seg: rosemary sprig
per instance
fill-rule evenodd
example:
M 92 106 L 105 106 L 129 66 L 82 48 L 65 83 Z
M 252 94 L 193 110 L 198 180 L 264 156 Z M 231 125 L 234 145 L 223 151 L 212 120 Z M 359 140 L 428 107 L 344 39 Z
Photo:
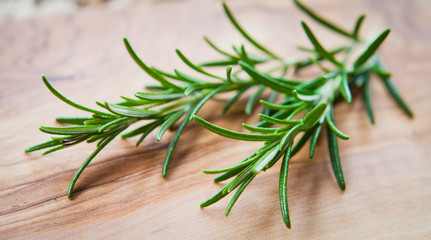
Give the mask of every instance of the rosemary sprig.
M 26 149 L 26 152 L 49 149 L 42 154 L 47 154 L 85 141 L 89 143 L 96 142 L 97 149 L 85 160 L 71 181 L 68 192 L 69 199 L 80 175 L 101 150 L 121 133 L 122 139 L 140 135 L 137 146 L 152 132 L 155 131 L 156 140 L 160 141 L 166 132 L 179 124 L 167 151 L 161 175 L 165 178 L 176 145 L 188 122 L 194 120 L 207 129 L 224 137 L 246 141 L 261 141 L 264 145 L 234 166 L 216 170 L 202 170 L 208 174 L 222 174 L 214 179 L 215 183 L 231 179 L 219 192 L 200 205 L 206 207 L 216 202 L 238 188 L 224 212 L 227 216 L 241 194 L 257 174 L 270 168 L 282 157 L 279 182 L 279 197 L 282 217 L 287 227 L 291 227 L 287 199 L 287 181 L 289 160 L 310 140 L 309 157 L 313 157 L 316 144 L 322 128 L 326 124 L 329 153 L 334 174 L 341 189 L 345 190 L 345 182 L 342 170 L 338 146 L 338 138 L 346 140 L 350 137 L 336 127 L 333 106 L 343 99 L 350 104 L 354 100 L 350 91 L 357 87 L 363 89 L 365 106 L 371 122 L 375 123 L 371 104 L 370 87 L 371 74 L 377 75 L 397 103 L 410 118 L 414 115 L 403 100 L 390 79 L 390 74 L 385 68 L 376 52 L 391 30 L 385 30 L 375 39 L 368 44 L 358 37 L 365 15 L 359 16 L 352 31 L 344 30 L 320 16 L 299 1 L 294 0 L 295 4 L 306 14 L 319 23 L 338 34 L 349 38 L 351 42 L 347 45 L 328 51 L 305 22 L 301 22 L 304 31 L 314 49 L 299 47 L 311 55 L 305 59 L 292 61 L 284 59 L 266 48 L 241 27 L 226 4 L 223 4 L 224 11 L 234 27 L 260 54 L 247 51 L 244 45 L 232 46 L 233 53 L 221 49 L 206 37 L 205 42 L 223 57 L 222 59 L 196 64 L 177 48 L 177 56 L 198 75 L 191 76 L 175 69 L 171 73 L 148 65 L 141 60 L 125 38 L 124 43 L 128 52 L 137 65 L 160 84 L 147 86 L 148 91 L 136 93 L 133 98 L 121 97 L 123 101 L 117 103 L 95 102 L 101 107 L 102 111 L 85 107 L 68 99 L 55 89 L 43 75 L 42 79 L 49 91 L 62 101 L 73 107 L 92 114 L 88 117 L 56 118 L 58 123 L 73 125 L 58 127 L 40 127 L 41 131 L 53 135 L 51 140 Z M 223 115 L 246 92 L 254 89 L 244 109 L 246 114 L 251 114 L 257 102 L 264 106 L 263 113 L 258 115 L 261 120 L 255 127 L 244 123 L 242 127 L 254 133 L 236 132 L 216 126 L 197 116 L 200 109 L 214 96 L 230 92 L 234 93 L 223 109 Z M 297 80 L 286 77 L 291 69 L 294 75 L 297 71 L 313 65 L 319 66 L 323 70 L 319 75 L 308 80 Z M 355 48 L 365 46 L 365 50 L 352 62 L 347 61 Z M 211 72 L 213 67 L 226 67 L 226 74 L 222 76 Z M 140 123 L 144 124 L 124 134 L 129 127 Z M 332 64 L 330 68 L 320 65 L 324 60 Z M 270 88 L 271 92 L 266 101 L 261 99 Z
M 204 173 L 211 174 L 224 173 L 215 179 L 215 183 L 234 178 L 211 198 L 201 204 L 201 208 L 210 206 L 226 196 L 237 187 L 238 189 L 225 210 L 227 215 L 240 195 L 258 173 L 271 167 L 284 155 L 280 170 L 279 189 L 280 207 L 286 227 L 291 227 L 287 201 L 287 180 L 289 159 L 295 155 L 307 141 L 310 141 L 309 157 L 313 158 L 315 146 L 323 125 L 327 127 L 327 139 L 331 162 L 335 177 L 341 190 L 345 190 L 345 183 L 340 160 L 337 138 L 348 139 L 349 137 L 338 129 L 335 124 L 333 106 L 340 98 L 344 98 L 348 104 L 352 102 L 351 88 L 363 88 L 366 107 L 371 123 L 375 123 L 371 107 L 369 82 L 371 73 L 377 74 L 383 81 L 386 87 L 395 100 L 410 118 L 414 116 L 400 96 L 389 79 L 390 75 L 382 65 L 381 60 L 374 54 L 389 33 L 389 29 L 381 33 L 376 39 L 372 41 L 353 63 L 348 63 L 336 59 L 333 52 L 327 51 L 322 45 L 305 22 L 301 22 L 302 26 L 314 49 L 305 51 L 315 53 L 318 57 L 304 64 L 295 66 L 297 71 L 299 66 L 318 64 L 322 59 L 334 64 L 335 69 L 322 69 L 323 73 L 318 77 L 293 86 L 287 85 L 271 76 L 265 75 L 246 63 L 240 61 L 240 66 L 254 79 L 266 86 L 285 95 L 283 101 L 278 104 L 270 102 L 260 101 L 266 108 L 272 110 L 272 117 L 269 113 L 258 115 L 263 120 L 255 127 L 243 124 L 245 129 L 263 134 L 252 134 L 252 138 L 245 134 L 222 129 L 198 117 L 194 117 L 198 123 L 209 130 L 222 136 L 247 141 L 263 141 L 264 145 L 236 165 L 218 170 L 203 170 Z M 295 0 L 296 4 L 307 14 L 315 20 L 336 33 L 354 39 L 345 54 L 344 59 L 348 59 L 349 55 L 353 48 L 363 42 L 359 37 L 359 30 L 365 16 L 361 15 L 358 19 L 354 29 L 351 33 L 338 27 L 319 16 L 299 2 Z M 305 117 L 300 120 L 291 120 L 300 112 L 305 112 Z M 300 139 L 295 144 L 295 137 L 300 132 L 304 132 Z M 276 128 L 269 128 L 273 124 L 283 126 Z

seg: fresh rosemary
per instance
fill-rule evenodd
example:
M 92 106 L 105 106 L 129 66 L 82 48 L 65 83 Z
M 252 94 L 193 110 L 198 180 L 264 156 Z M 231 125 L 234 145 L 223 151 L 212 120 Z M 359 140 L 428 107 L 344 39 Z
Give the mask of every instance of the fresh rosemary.
M 54 127 L 40 127 L 41 131 L 53 135 L 51 140 L 28 148 L 24 151 L 29 152 L 48 148 L 43 155 L 83 142 L 91 143 L 96 142 L 97 149 L 85 160 L 72 179 L 67 193 L 70 198 L 77 180 L 94 157 L 118 135 L 127 138 L 140 135 L 137 146 L 152 132 L 156 130 L 156 140 L 160 141 L 166 131 L 179 124 L 173 139 L 170 144 L 163 165 L 162 176 L 166 177 L 169 164 L 176 145 L 187 123 L 193 120 L 209 130 L 224 137 L 246 141 L 261 141 L 264 145 L 235 165 L 220 170 L 202 170 L 208 174 L 220 174 L 214 181 L 219 182 L 234 178 L 211 198 L 201 204 L 201 207 L 207 207 L 237 189 L 226 209 L 227 216 L 240 195 L 257 174 L 271 167 L 282 157 L 279 181 L 279 197 L 282 216 L 287 227 L 291 227 L 287 201 L 287 178 L 290 159 L 309 141 L 309 158 L 313 157 L 316 144 L 323 127 L 327 128 L 327 139 L 332 167 L 339 186 L 344 191 L 345 184 L 340 161 L 337 139 L 349 139 L 349 136 L 342 132 L 336 127 L 333 106 L 341 100 L 352 103 L 352 89 L 362 90 L 365 106 L 371 123 L 375 122 L 370 99 L 370 83 L 372 74 L 378 76 L 395 101 L 409 117 L 413 117 L 412 112 L 400 96 L 390 78 L 391 74 L 386 70 L 376 51 L 391 31 L 387 29 L 371 41 L 364 41 L 359 34 L 365 15 L 359 16 L 352 31 L 343 29 L 321 17 L 299 1 L 293 2 L 306 14 L 321 25 L 350 40 L 348 44 L 337 49 L 327 50 L 317 38 L 305 22 L 300 22 L 313 47 L 312 49 L 301 47 L 297 48 L 311 54 L 308 58 L 302 60 L 288 61 L 269 50 L 253 38 L 240 26 L 225 3 L 223 7 L 231 23 L 245 39 L 261 53 L 255 54 L 247 51 L 243 45 L 232 47 L 233 54 L 221 49 L 206 37 L 204 41 L 224 58 L 195 65 L 180 50 L 176 50 L 177 55 L 189 67 L 209 80 L 204 80 L 186 74 L 178 70 L 169 73 L 147 65 L 138 57 L 126 38 L 124 43 L 133 60 L 150 76 L 160 84 L 147 86 L 148 92 L 137 92 L 134 98 L 122 97 L 123 101 L 118 103 L 96 102 L 104 111 L 87 108 L 68 99 L 51 86 L 44 75 L 42 79 L 47 88 L 59 99 L 75 108 L 91 113 L 91 117 L 57 118 L 57 122 L 74 126 Z M 203 105 L 214 96 L 228 92 L 234 92 L 233 96 L 226 104 L 222 112 L 226 113 L 231 106 L 247 91 L 252 88 L 256 89 L 251 95 L 245 107 L 245 113 L 249 114 L 266 89 L 270 89 L 271 93 L 267 99 L 259 101 L 264 107 L 263 113 L 258 115 L 261 120 L 257 125 L 253 126 L 243 123 L 242 127 L 254 133 L 236 132 L 213 125 L 196 115 Z M 319 75 L 307 80 L 296 80 L 286 77 L 289 71 L 295 73 L 310 66 L 318 66 L 322 71 Z M 214 67 L 226 67 L 226 75 L 221 76 L 208 71 Z M 129 127 L 143 121 L 144 125 L 126 133 L 122 133 Z M 354 61 L 348 61 L 358 49 L 364 49 Z M 265 70 L 269 65 L 274 68 Z

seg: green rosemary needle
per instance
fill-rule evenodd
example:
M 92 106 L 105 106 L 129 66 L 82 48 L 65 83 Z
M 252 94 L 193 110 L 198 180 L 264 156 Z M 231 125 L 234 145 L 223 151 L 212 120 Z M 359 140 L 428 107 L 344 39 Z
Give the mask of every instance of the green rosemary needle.
M 49 91 L 66 104 L 91 114 L 87 117 L 56 118 L 57 122 L 73 126 L 51 127 L 40 126 L 41 131 L 53 135 L 49 141 L 27 148 L 26 152 L 49 149 L 42 154 L 47 154 L 83 142 L 91 143 L 96 141 L 96 149 L 82 164 L 71 181 L 68 192 L 70 198 L 79 177 L 100 151 L 119 135 L 126 138 L 140 135 L 137 146 L 152 132 L 156 130 L 156 140 L 160 141 L 166 132 L 178 124 L 173 139 L 168 147 L 161 174 L 165 178 L 175 148 L 187 124 L 192 120 L 213 132 L 223 137 L 246 141 L 257 141 L 263 143 L 261 147 L 235 165 L 218 170 L 202 170 L 208 174 L 221 174 L 213 180 L 217 182 L 232 179 L 218 192 L 200 205 L 206 207 L 215 203 L 237 189 L 226 209 L 227 216 L 240 195 L 252 181 L 256 175 L 272 167 L 282 157 L 279 181 L 279 198 L 282 217 L 287 227 L 291 227 L 287 199 L 287 178 L 290 159 L 309 141 L 309 158 L 314 156 L 315 147 L 323 126 L 326 126 L 330 159 L 336 180 L 343 191 L 346 186 L 342 170 L 338 146 L 338 137 L 346 141 L 350 137 L 338 129 L 335 122 L 334 105 L 344 100 L 350 104 L 353 100 L 351 92 L 354 88 L 363 89 L 365 107 L 372 124 L 375 120 L 371 104 L 370 83 L 372 74 L 377 75 L 396 102 L 410 118 L 413 114 L 392 83 L 389 73 L 376 52 L 389 34 L 389 29 L 384 31 L 367 45 L 360 37 L 360 30 L 366 15 L 359 16 L 352 30 L 346 30 L 325 19 L 297 0 L 293 0 L 295 4 L 313 20 L 337 34 L 349 38 L 351 43 L 329 51 L 303 20 L 301 25 L 313 48 L 298 47 L 309 55 L 307 58 L 293 61 L 287 60 L 265 47 L 250 35 L 236 20 L 225 2 L 223 8 L 228 18 L 236 30 L 257 50 L 258 54 L 246 50 L 244 45 L 232 46 L 233 52 L 221 49 L 205 36 L 205 42 L 223 58 L 199 64 L 195 63 L 182 52 L 176 48 L 177 56 L 199 76 L 205 76 L 204 80 L 199 77 L 187 75 L 176 69 L 170 72 L 149 66 L 140 59 L 131 46 L 128 40 L 124 38 L 125 47 L 133 60 L 145 72 L 159 84 L 147 86 L 150 91 L 138 92 L 132 97 L 120 97 L 124 100 L 118 103 L 96 102 L 102 109 L 98 110 L 85 107 L 65 97 L 51 85 L 45 76 L 41 78 Z M 201 108 L 214 96 L 228 92 L 234 93 L 222 110 L 223 114 L 246 92 L 254 89 L 244 109 L 245 114 L 250 114 L 258 101 L 264 108 L 263 113 L 257 116 L 262 120 L 254 127 L 243 122 L 243 128 L 254 133 L 236 132 L 216 126 L 197 116 Z M 296 72 L 313 65 L 320 67 L 323 71 L 316 76 L 307 80 L 299 80 L 286 78 L 288 71 Z M 355 47 L 361 47 L 365 49 L 353 62 L 346 61 Z M 222 76 L 211 72 L 214 67 L 226 67 L 226 74 Z M 331 63 L 330 67 L 322 67 L 322 60 Z M 271 92 L 267 100 L 260 99 L 270 90 Z M 131 131 L 123 132 L 133 125 L 140 125 Z

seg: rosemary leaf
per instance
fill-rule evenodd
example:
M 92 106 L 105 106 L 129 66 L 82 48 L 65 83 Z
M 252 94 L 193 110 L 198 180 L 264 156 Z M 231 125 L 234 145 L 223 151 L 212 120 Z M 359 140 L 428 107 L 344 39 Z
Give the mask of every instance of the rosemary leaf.
M 179 120 L 184 114 L 184 112 L 182 111 L 178 111 L 174 113 L 163 122 L 158 130 L 156 134 L 156 140 L 159 141 L 160 141 L 165 132 Z
M 276 128 L 260 127 L 253 126 L 243 123 L 242 122 L 242 126 L 246 129 L 254 132 L 265 133 L 274 133 L 281 129 L 282 128 Z
M 214 50 L 222 54 L 223 55 L 227 56 L 228 58 L 236 60 L 235 61 L 235 62 L 239 60 L 237 57 L 226 52 L 217 47 L 213 42 L 209 40 L 209 38 L 205 36 L 204 39 Z
M 128 117 L 133 117 L 143 119 L 148 119 L 156 117 L 159 113 L 159 111 L 150 110 L 146 109 L 141 109 L 132 107 L 120 106 L 115 104 L 105 103 L 106 106 L 108 110 L 112 112 L 121 116 Z
M 225 212 L 225 216 L 228 216 L 230 212 L 231 209 L 236 202 L 239 197 L 251 181 L 254 179 L 255 175 L 252 175 L 249 179 L 242 183 L 240 187 L 236 192 L 234 196 L 232 198 L 227 207 Z
M 105 141 L 99 146 L 97 148 L 84 162 L 78 170 L 74 176 L 69 186 L 68 193 L 68 198 L 71 198 L 76 182 L 77 181 L 79 177 L 91 161 L 101 150 L 119 134 L 125 129 L 122 129 L 113 134 Z
M 355 38 L 355 36 L 346 31 L 332 23 L 315 13 L 310 9 L 303 4 L 298 0 L 294 0 L 294 3 L 303 11 L 313 19 L 317 22 L 330 29 L 344 36 L 351 38 Z
M 198 72 L 211 77 L 223 80 L 225 80 L 226 79 L 217 76 L 210 73 L 209 73 L 200 67 L 192 63 L 189 59 L 184 56 L 180 50 L 176 49 L 176 52 L 177 54 L 183 62 L 191 68 Z
M 297 90 L 293 90 L 292 93 L 293 96 L 299 100 L 305 102 L 313 102 L 318 100 L 322 97 L 316 94 L 312 95 L 302 94 L 297 92 Z
M 357 59 L 354 64 L 354 68 L 358 68 L 368 60 L 376 51 L 379 47 L 380 45 L 386 38 L 389 34 L 390 33 L 390 29 L 387 29 L 378 36 L 368 47 Z
M 363 22 L 366 16 L 363 14 L 359 16 L 355 24 L 354 31 L 353 29 L 353 34 L 352 34 L 355 39 L 358 39 L 359 37 L 359 32 Z
M 260 100 L 260 103 L 264 106 L 269 109 L 278 110 L 287 110 L 294 109 L 304 104 L 303 102 L 299 102 L 291 104 L 285 105 L 275 104 L 268 102 L 264 100 Z M 269 114 L 265 114 L 263 115 L 267 115 Z
M 364 83 L 363 92 L 363 97 L 365 104 L 366 110 L 371 123 L 372 124 L 376 123 L 375 122 L 374 116 L 371 103 L 371 95 L 370 84 L 370 80 L 369 73 L 368 73 Z
M 318 124 L 310 140 L 309 157 L 311 159 L 313 158 L 316 144 L 322 128 L 323 124 Z
M 199 64 L 199 67 L 214 67 L 227 66 L 232 65 L 237 63 L 237 61 L 235 60 L 217 60 L 213 61 L 210 61 Z
M 340 76 L 341 77 L 340 86 L 340 90 L 341 94 L 345 100 L 349 103 L 353 102 L 352 101 L 352 97 L 349 86 L 348 81 L 348 76 L 347 72 L 342 72 Z
M 343 190 L 345 190 L 345 183 L 343 174 L 340 161 L 339 153 L 338 149 L 337 136 L 329 126 L 329 124 L 327 124 L 327 135 L 328 147 L 330 155 L 331 162 L 335 177 L 338 183 L 339 187 Z
M 292 112 L 290 111 L 279 111 L 270 116 L 270 117 L 281 120 L 282 119 L 287 117 Z M 268 127 L 276 123 L 272 123 L 265 120 L 264 120 L 255 125 L 257 126 L 255 127 Z
M 275 124 L 286 125 L 297 124 L 302 123 L 302 120 L 284 120 L 269 116 L 264 115 L 262 114 L 257 115 L 263 120 L 270 123 Z
M 127 39 L 125 37 L 123 40 L 127 50 L 134 61 L 149 75 L 154 79 L 158 81 L 164 86 L 170 89 L 173 89 L 180 92 L 182 91 L 182 89 L 174 84 L 171 83 L 164 78 L 158 73 L 152 69 L 147 66 L 136 54 L 130 45 Z
M 56 146 L 62 143 L 58 140 L 51 140 L 40 144 L 38 144 L 33 146 L 25 149 L 25 152 L 30 152 L 39 150 L 50 147 Z
M 334 56 L 325 49 L 323 47 L 316 38 L 315 36 L 309 28 L 306 23 L 302 21 L 301 23 L 303 28 L 306 33 L 306 34 L 320 56 L 326 59 L 338 67 L 342 67 L 343 65 L 334 58 Z
M 112 117 L 116 117 L 118 116 L 108 113 L 102 112 L 92 109 L 86 107 L 78 104 L 68 99 L 61 94 L 54 88 L 52 86 L 45 77 L 46 76 L 42 75 L 42 79 L 45 85 L 53 95 L 54 95 L 62 101 L 68 104 L 73 107 L 78 109 L 96 114 L 103 116 Z
M 182 97 L 184 97 L 184 93 L 150 93 L 138 92 L 134 95 L 137 97 L 144 100 L 157 101 L 167 101 L 176 100 Z
M 89 134 L 98 132 L 100 126 L 96 125 L 89 125 L 87 126 L 81 126 L 61 127 L 51 127 L 41 126 L 39 129 L 43 132 L 52 134 L 65 135 L 72 135 L 85 134 Z
M 279 80 L 272 77 L 266 74 L 261 73 L 257 71 L 257 70 L 247 63 L 243 61 L 239 61 L 239 64 L 243 70 L 249 74 L 255 81 L 265 85 L 265 86 L 269 87 L 274 90 L 280 92 L 287 94 L 291 94 L 292 90 L 294 90 L 294 87 L 279 81 Z
M 234 169 L 219 176 L 215 178 L 214 177 L 214 182 L 221 182 L 231 178 L 235 176 L 242 171 L 247 167 L 247 165 L 243 165 L 243 166 Z
M 228 67 L 227 65 L 226 72 L 226 78 L 229 83 L 233 83 L 232 76 L 231 77 L 232 71 L 232 67 L 230 64 Z
M 235 132 L 224 128 L 219 127 L 206 121 L 198 116 L 194 116 L 193 119 L 194 120 L 202 126 L 215 133 L 221 136 L 234 139 L 246 141 L 264 141 L 273 140 L 279 138 L 280 134 L 252 134 Z
M 328 106 L 328 110 L 326 120 L 327 123 L 329 128 L 339 137 L 345 140 L 348 140 L 349 138 L 349 136 L 341 132 L 335 125 L 334 120 L 334 115 L 333 108 L 330 104 L 330 106 Z
M 314 126 L 315 123 L 321 118 L 323 113 L 325 112 L 327 107 L 327 103 L 323 102 L 325 103 L 321 103 L 312 109 L 303 119 L 303 124 L 306 129 L 309 129 Z
M 391 79 L 387 78 L 388 79 L 382 79 L 383 82 L 385 87 L 395 101 L 407 115 L 411 118 L 413 118 L 413 113 L 411 110 L 402 98 L 394 86 Z
M 287 228 L 291 229 L 291 224 L 289 214 L 287 196 L 287 186 L 288 172 L 289 162 L 291 154 L 291 149 L 290 147 L 284 155 L 280 171 L 279 180 L 279 195 L 280 207 L 283 219 L 285 224 Z
M 183 120 L 177 130 L 175 135 L 168 148 L 167 154 L 166 155 L 164 161 L 162 172 L 162 177 L 165 178 L 166 178 L 169 164 L 172 157 L 173 152 L 180 137 L 184 129 L 187 124 L 189 118 L 193 116 L 193 112 L 191 111 L 190 111 Z
M 93 118 L 86 118 L 80 117 L 76 118 L 72 117 L 57 117 L 56 120 L 58 123 L 71 124 L 80 125 L 84 125 L 84 122 L 88 120 L 90 120 Z
M 223 188 L 213 196 L 204 202 L 200 204 L 200 207 L 203 208 L 211 205 L 215 203 L 226 196 L 229 193 L 225 193 L 224 190 L 226 188 Z
M 256 47 L 258 49 L 262 51 L 272 57 L 276 59 L 281 59 L 277 55 L 273 53 L 264 47 L 259 43 L 257 42 L 247 33 L 243 29 L 238 23 L 229 9 L 226 3 L 224 1 L 223 3 L 223 7 L 224 9 L 226 14 L 233 25 L 243 37 Z

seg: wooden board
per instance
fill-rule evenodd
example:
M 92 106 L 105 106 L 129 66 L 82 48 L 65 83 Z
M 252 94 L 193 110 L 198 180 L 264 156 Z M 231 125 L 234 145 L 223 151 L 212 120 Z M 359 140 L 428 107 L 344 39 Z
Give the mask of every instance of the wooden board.
M 101 9 L 83 10 L 73 15 L 48 17 L 20 22 L 8 22 L 0 25 L 0 111 L 1 115 L 0 172 L 0 239 L 63 239 L 349 239 L 431 239 L 431 80 L 431 28 L 431 5 L 429 1 L 369 1 L 311 0 L 306 2 L 335 21 L 341 21 L 343 26 L 351 27 L 359 14 L 368 13 L 363 33 L 377 32 L 389 27 L 393 30 L 380 51 L 393 73 L 395 83 L 416 114 L 412 121 L 398 109 L 377 80 L 372 82 L 372 94 L 377 122 L 373 127 L 368 121 L 360 95 L 350 104 L 340 104 L 336 109 L 338 127 L 352 137 L 349 141 L 339 142 L 347 189 L 344 193 L 340 191 L 333 176 L 324 139 L 319 146 L 314 160 L 308 160 L 304 151 L 295 157 L 289 171 L 288 191 L 292 230 L 286 229 L 282 221 L 278 201 L 278 181 L 279 165 L 257 177 L 240 198 L 227 219 L 224 215 L 225 200 L 203 210 L 198 205 L 221 188 L 212 182 L 212 177 L 201 173 L 201 169 L 212 169 L 229 166 L 253 151 L 259 145 L 224 139 L 192 123 L 186 130 L 173 157 L 168 178 L 164 181 L 160 175 L 163 158 L 172 135 L 167 135 L 160 143 L 149 137 L 142 146 L 135 148 L 136 139 L 116 141 L 99 155 L 85 171 L 78 182 L 73 200 L 67 200 L 66 193 L 69 181 L 81 163 L 95 147 L 86 144 L 45 156 L 38 153 L 25 154 L 22 149 L 49 139 L 37 129 L 40 125 L 55 125 L 55 116 L 73 116 L 82 114 L 54 98 L 41 83 L 40 75 L 45 74 L 55 87 L 68 97 L 84 105 L 95 106 L 94 101 L 118 101 L 120 95 L 130 96 L 151 81 L 131 60 L 122 44 L 122 37 L 127 36 L 140 56 L 148 63 L 165 69 L 186 68 L 174 54 L 177 47 L 195 61 L 207 60 L 216 56 L 200 38 L 205 34 L 225 49 L 232 43 L 240 44 L 242 40 L 229 24 L 218 1 L 152 1 L 120 11 L 110 11 Z M 239 20 L 257 39 L 286 56 L 295 52 L 294 45 L 308 43 L 298 24 L 300 19 L 310 20 L 294 8 L 290 1 L 233 1 L 229 4 Z M 256 122 L 256 117 L 245 117 L 238 106 L 226 116 L 219 114 L 223 101 L 214 101 L 200 114 L 218 125 L 239 131 L 241 122 Z M 327 46 L 333 46 L 342 40 L 310 23 Z

